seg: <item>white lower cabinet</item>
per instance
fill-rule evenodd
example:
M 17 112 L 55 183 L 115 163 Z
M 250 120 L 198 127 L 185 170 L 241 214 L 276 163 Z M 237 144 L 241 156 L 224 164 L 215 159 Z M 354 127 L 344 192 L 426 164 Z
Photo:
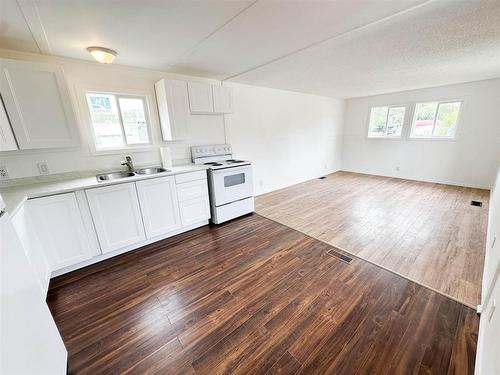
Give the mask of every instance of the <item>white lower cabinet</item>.
M 208 191 L 207 180 L 206 178 L 203 179 L 180 183 L 177 184 L 177 188 L 180 211 L 182 225 L 187 226 L 210 219 L 210 211 Z
M 28 207 L 29 213 L 33 227 L 45 253 L 51 271 L 53 271 L 82 262 L 91 258 L 96 255 L 95 250 L 89 243 L 76 198 L 75 193 L 68 193 L 57 195 L 33 199 L 28 202 Z
M 138 243 L 145 240 L 145 234 L 135 183 L 131 182 L 109 186 L 90 189 L 85 190 L 102 252 L 105 253 Z
M 175 180 L 174 175 L 165 177 L 157 178 L 136 182 L 137 190 L 147 239 L 152 238 L 167 234 L 178 229 L 182 226 L 180 218 L 179 207 L 177 196 Z
M 50 275 L 64 273 L 89 264 L 109 257 L 111 252 L 124 252 L 169 236 L 206 224 L 210 216 L 210 209 L 206 171 L 197 171 L 182 174 L 151 178 L 135 182 L 128 182 L 86 189 L 68 193 L 30 199 L 26 207 L 26 215 L 19 211 L 16 230 L 25 238 L 27 255 L 32 258 L 40 278 L 43 293 L 45 293 Z M 43 267 L 42 258 L 34 257 L 43 250 L 47 266 Z
M 210 210 L 208 200 L 208 196 L 204 197 L 200 197 L 191 199 L 186 201 L 180 202 L 180 209 L 181 215 L 182 225 L 186 226 L 197 223 L 210 218 Z

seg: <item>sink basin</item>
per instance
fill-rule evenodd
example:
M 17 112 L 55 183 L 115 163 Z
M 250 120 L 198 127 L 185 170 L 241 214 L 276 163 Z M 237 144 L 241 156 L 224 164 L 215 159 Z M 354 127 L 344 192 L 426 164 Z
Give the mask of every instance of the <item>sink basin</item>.
M 110 173 L 102 174 L 96 176 L 99 183 L 100 182 L 114 180 L 126 178 L 130 177 L 135 176 L 135 172 L 122 171 L 118 171 L 120 172 L 114 172 Z
M 142 175 L 149 175 L 167 172 L 171 171 L 170 170 L 158 167 L 153 167 L 149 168 L 143 168 L 136 171 L 137 174 Z

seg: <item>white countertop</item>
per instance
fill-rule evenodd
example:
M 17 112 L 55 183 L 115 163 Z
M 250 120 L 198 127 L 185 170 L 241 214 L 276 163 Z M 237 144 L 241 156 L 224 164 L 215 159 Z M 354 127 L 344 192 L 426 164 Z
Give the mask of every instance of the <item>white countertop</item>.
M 79 190 L 135 181 L 172 175 L 202 170 L 206 170 L 208 166 L 202 165 L 188 164 L 178 166 L 168 167 L 169 172 L 152 175 L 138 175 L 117 180 L 98 182 L 96 176 L 92 176 L 45 182 L 32 184 L 20 185 L 0 189 L 0 194 L 4 201 L 6 210 L 12 217 L 27 199 L 76 191 Z

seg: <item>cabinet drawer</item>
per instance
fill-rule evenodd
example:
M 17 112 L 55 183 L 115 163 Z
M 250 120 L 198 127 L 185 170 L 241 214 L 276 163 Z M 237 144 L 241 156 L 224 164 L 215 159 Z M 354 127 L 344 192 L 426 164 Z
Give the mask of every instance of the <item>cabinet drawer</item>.
M 177 192 L 179 201 L 181 202 L 195 198 L 203 197 L 208 196 L 208 190 L 207 179 L 203 180 L 192 181 L 180 184 L 177 184 Z
M 179 174 L 175 175 L 175 180 L 177 184 L 192 181 L 198 180 L 207 179 L 207 174 L 206 170 L 200 170 L 202 171 L 198 171 L 192 172 Z

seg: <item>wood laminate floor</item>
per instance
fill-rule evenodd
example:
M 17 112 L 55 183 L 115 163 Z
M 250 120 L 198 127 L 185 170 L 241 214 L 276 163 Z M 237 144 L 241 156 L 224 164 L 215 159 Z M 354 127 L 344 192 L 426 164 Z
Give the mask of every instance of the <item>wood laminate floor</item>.
M 470 306 L 477 306 L 480 302 L 480 296 L 488 215 L 489 191 L 477 189 L 344 172 L 337 172 L 324 179 L 312 180 L 257 197 L 255 212 L 302 232 L 441 292 Z M 483 201 L 483 207 L 470 206 L 471 200 Z
M 259 215 L 253 214 L 219 226 L 208 226 L 150 245 L 138 250 L 59 277 L 51 281 L 48 302 L 69 353 L 70 374 L 406 374 L 473 374 L 479 320 L 475 310 L 358 258 L 347 264 L 327 254 L 331 246 Z

